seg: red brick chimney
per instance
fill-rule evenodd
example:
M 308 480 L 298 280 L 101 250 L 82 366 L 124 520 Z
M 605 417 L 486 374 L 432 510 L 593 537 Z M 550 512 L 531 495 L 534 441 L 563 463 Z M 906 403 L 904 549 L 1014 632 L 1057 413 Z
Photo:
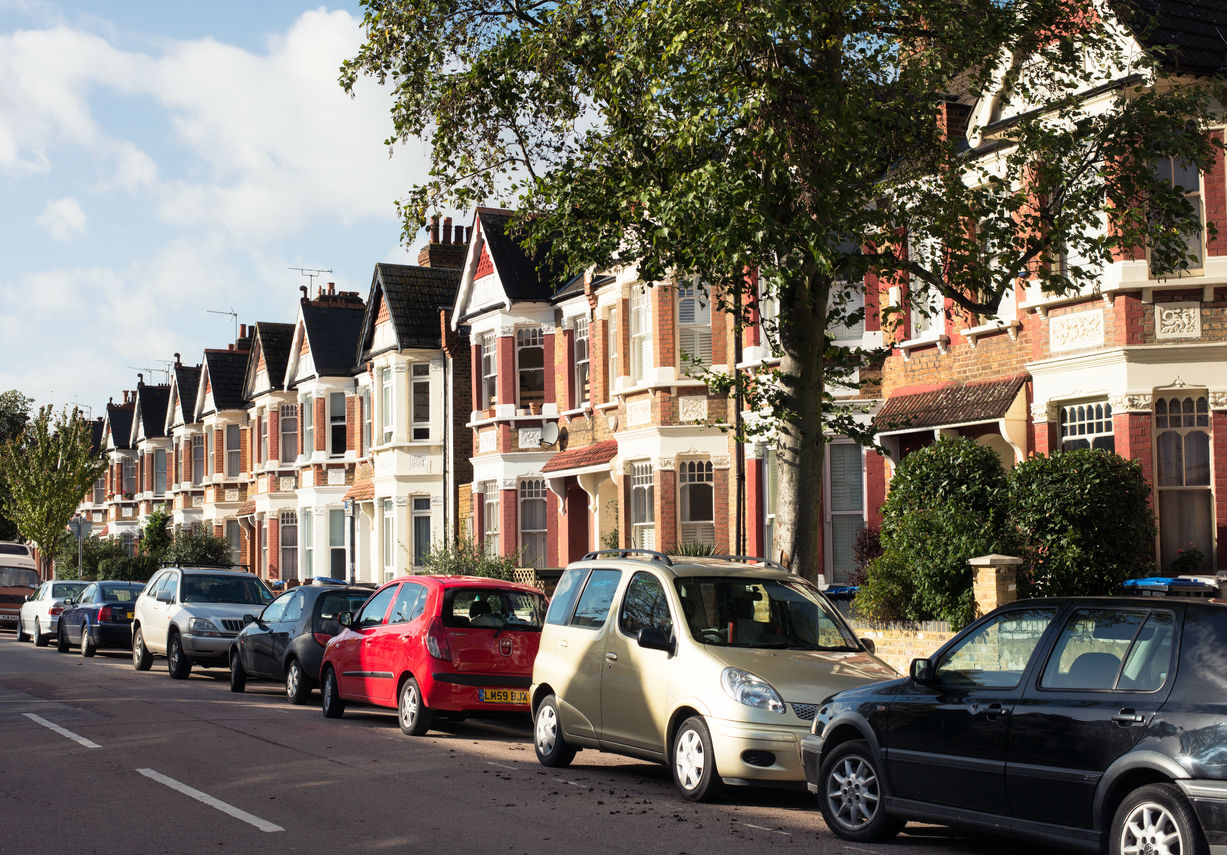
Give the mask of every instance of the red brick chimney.
M 453 226 L 452 217 L 444 217 L 441 231 L 439 225 L 439 219 L 436 215 L 431 217 L 430 225 L 426 229 L 429 235 L 429 243 L 419 251 L 418 265 L 425 267 L 434 267 L 456 269 L 462 267 L 467 253 L 467 239 L 465 226 Z

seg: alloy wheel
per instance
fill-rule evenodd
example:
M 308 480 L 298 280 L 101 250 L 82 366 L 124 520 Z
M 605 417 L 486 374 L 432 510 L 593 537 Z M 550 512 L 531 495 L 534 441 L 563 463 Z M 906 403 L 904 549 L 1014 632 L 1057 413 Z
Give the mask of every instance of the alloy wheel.
M 855 831 L 865 827 L 875 818 L 880 801 L 879 783 L 874 768 L 862 757 L 851 755 L 842 759 L 835 768 L 830 770 L 827 782 L 827 797 L 831 812 L 847 829 Z
M 1136 806 L 1127 817 L 1121 831 L 1120 852 L 1124 855 L 1181 855 L 1183 849 L 1180 831 L 1175 818 L 1164 806 L 1148 801 Z

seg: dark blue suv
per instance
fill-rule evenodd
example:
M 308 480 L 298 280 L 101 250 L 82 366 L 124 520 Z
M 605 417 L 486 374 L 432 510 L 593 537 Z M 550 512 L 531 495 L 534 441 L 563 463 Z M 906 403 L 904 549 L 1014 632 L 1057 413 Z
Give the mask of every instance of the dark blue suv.
M 801 748 L 807 777 L 830 829 L 842 839 L 865 842 L 890 838 L 910 819 L 1031 837 L 1059 846 L 1112 853 L 1202 855 L 1227 853 L 1227 606 L 1225 602 L 1146 598 L 1068 598 L 1021 601 L 998 609 L 966 628 L 930 658 L 913 660 L 909 677 L 841 692 L 823 703 Z

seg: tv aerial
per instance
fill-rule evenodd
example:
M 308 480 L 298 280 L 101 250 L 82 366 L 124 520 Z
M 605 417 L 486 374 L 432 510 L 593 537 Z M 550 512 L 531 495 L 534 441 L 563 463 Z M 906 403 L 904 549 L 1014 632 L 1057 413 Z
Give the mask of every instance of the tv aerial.
M 313 290 L 315 278 L 322 275 L 334 273 L 332 269 L 310 268 L 290 266 L 288 269 L 295 271 L 308 279 L 308 288 Z
M 239 325 L 238 318 L 238 313 L 232 308 L 228 310 L 206 310 L 208 313 L 222 315 L 228 315 L 233 319 L 234 327 L 234 337 L 237 342 L 238 338 L 238 329 Z

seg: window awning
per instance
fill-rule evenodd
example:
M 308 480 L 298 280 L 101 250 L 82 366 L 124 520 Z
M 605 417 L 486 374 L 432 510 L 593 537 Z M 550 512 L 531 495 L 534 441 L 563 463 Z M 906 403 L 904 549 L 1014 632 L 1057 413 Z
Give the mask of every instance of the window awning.
M 248 501 L 241 505 L 236 513 L 236 517 L 242 518 L 243 517 L 249 517 L 254 516 L 255 510 L 255 501 Z
M 911 431 L 982 423 L 1004 419 L 1028 378 L 1026 374 L 1008 378 L 964 383 L 952 382 L 931 389 L 890 396 L 874 420 L 875 428 L 882 434 L 903 433 Z
M 588 446 L 557 452 L 542 468 L 542 473 L 555 478 L 588 471 L 595 467 L 605 466 L 617 455 L 618 445 L 617 440 L 603 440 Z
M 346 493 L 345 499 L 357 502 L 368 502 L 373 501 L 374 495 L 374 488 L 373 481 L 366 479 L 355 482 Z

